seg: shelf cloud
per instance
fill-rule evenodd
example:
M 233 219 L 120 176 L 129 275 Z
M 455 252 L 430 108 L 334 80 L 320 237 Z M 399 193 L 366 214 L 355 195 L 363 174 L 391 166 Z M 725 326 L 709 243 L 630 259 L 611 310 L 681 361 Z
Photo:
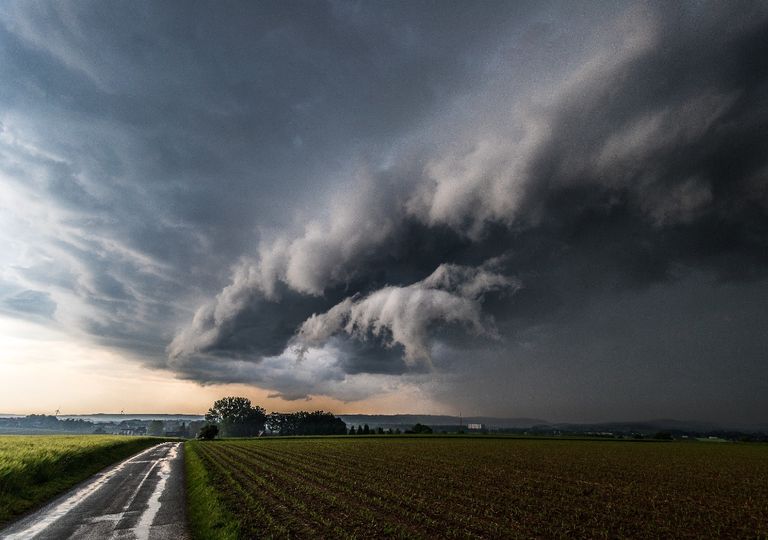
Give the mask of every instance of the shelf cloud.
M 697 415 L 701 388 L 735 404 L 726 412 L 715 404 L 701 415 L 757 418 L 767 396 L 765 312 L 748 298 L 766 298 L 768 249 L 768 10 L 763 3 L 450 3 L 438 11 L 421 1 L 387 5 L 263 3 L 239 6 L 82 2 L 41 3 L 9 2 L 0 7 L 0 176 L 5 271 L 0 276 L 0 311 L 53 324 L 200 383 L 246 382 L 292 400 L 324 395 L 352 402 L 401 388 L 421 388 L 433 400 L 493 414 L 563 417 L 594 414 L 601 403 L 614 403 L 619 414 Z M 661 349 L 647 347 L 647 340 L 674 338 L 681 339 Z M 717 346 L 700 347 L 704 336 L 717 336 Z

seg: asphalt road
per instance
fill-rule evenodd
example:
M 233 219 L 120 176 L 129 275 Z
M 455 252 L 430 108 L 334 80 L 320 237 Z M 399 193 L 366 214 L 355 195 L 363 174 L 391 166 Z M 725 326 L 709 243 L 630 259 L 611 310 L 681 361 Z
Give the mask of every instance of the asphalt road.
M 152 447 L 100 473 L 0 532 L 2 540 L 38 539 L 80 539 L 187 540 L 184 491 L 183 448 L 182 443 L 163 443 Z

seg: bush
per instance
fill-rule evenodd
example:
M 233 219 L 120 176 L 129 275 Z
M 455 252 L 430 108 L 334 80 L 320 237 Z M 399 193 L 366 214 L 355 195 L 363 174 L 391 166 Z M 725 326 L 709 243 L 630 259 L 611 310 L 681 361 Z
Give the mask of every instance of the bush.
M 215 438 L 218 434 L 219 430 L 218 426 L 211 424 L 207 424 L 202 427 L 198 433 L 197 438 L 201 440 L 211 440 Z
M 429 426 L 418 423 L 417 423 L 411 432 L 417 434 L 429 434 L 433 433 L 433 431 Z

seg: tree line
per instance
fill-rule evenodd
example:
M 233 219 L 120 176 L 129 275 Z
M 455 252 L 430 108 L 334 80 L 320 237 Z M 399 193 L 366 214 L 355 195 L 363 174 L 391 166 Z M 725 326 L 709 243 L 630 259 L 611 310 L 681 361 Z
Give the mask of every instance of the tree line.
M 348 431 L 345 422 L 331 413 L 323 411 L 301 411 L 290 413 L 273 412 L 268 414 L 263 407 L 253 405 L 249 399 L 244 397 L 226 397 L 216 401 L 205 415 L 206 424 L 198 431 L 198 438 L 212 439 L 218 436 L 227 437 L 253 437 L 268 433 L 282 436 L 303 435 L 337 435 L 400 434 L 402 430 L 385 430 L 380 427 L 372 430 L 367 424 L 357 427 L 351 426 Z M 432 429 L 428 426 L 417 423 L 413 428 L 405 431 L 406 434 L 432 434 Z
M 322 411 L 285 413 L 273 412 L 268 414 L 265 409 L 259 406 L 254 406 L 248 398 L 242 397 L 226 397 L 216 401 L 206 414 L 204 419 L 209 423 L 200 430 L 199 438 L 214 438 L 218 435 L 225 437 L 252 437 L 262 435 L 266 430 L 279 435 L 325 435 L 346 434 L 346 424 L 331 413 Z
M 371 434 L 384 435 L 398 435 L 404 433 L 398 428 L 394 429 L 390 428 L 385 430 L 384 428 L 380 427 L 374 429 L 369 427 L 367 423 L 356 428 L 354 425 L 349 428 L 348 434 L 353 435 L 367 435 Z M 411 429 L 409 429 L 404 432 L 406 434 L 432 434 L 433 430 L 428 426 L 418 423 Z

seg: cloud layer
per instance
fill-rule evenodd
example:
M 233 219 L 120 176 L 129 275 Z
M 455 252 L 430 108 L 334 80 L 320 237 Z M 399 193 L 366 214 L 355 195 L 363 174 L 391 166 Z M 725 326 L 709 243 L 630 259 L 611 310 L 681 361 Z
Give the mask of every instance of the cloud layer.
M 429 338 L 430 328 L 436 326 L 461 325 L 477 335 L 495 336 L 496 332 L 492 322 L 483 320 L 481 300 L 486 293 L 499 290 L 513 290 L 519 286 L 516 281 L 505 276 L 480 268 L 471 268 L 448 264 L 443 264 L 424 280 L 404 287 L 390 286 L 377 290 L 362 298 L 348 298 L 321 314 L 314 314 L 303 323 L 299 330 L 299 342 L 307 346 L 325 345 L 332 336 L 342 333 L 364 341 L 369 335 L 381 339 L 388 348 L 396 344 L 403 346 L 405 360 L 412 364 L 421 361 L 431 362 Z
M 602 386 L 598 379 L 575 390 L 564 383 L 571 362 L 616 383 L 605 399 L 624 415 L 663 402 L 691 411 L 698 391 L 680 384 L 673 400 L 651 395 L 625 400 L 632 373 L 647 367 L 646 385 L 669 377 L 655 350 L 640 355 L 634 328 L 646 328 L 647 339 L 671 325 L 680 336 L 695 336 L 706 326 L 743 355 L 704 355 L 696 365 L 685 348 L 667 347 L 669 359 L 713 382 L 726 364 L 742 375 L 726 384 L 731 394 L 748 394 L 729 415 L 756 416 L 757 380 L 768 380 L 759 330 L 743 335 L 724 331 L 750 309 L 719 297 L 719 286 L 763 296 L 768 275 L 768 11 L 763 4 L 457 3 L 435 12 L 426 2 L 359 8 L 351 3 L 318 3 L 310 7 L 281 2 L 215 9 L 207 4 L 9 3 L 0 8 L 0 181 L 4 251 L 0 281 L 0 311 L 64 328 L 200 382 L 244 381 L 293 399 L 322 394 L 352 400 L 416 385 L 442 403 L 455 398 L 497 414 L 541 415 L 549 400 L 533 392 L 524 402 L 508 403 L 500 381 L 526 380 L 531 388 L 549 388 L 555 372 L 562 403 L 575 403 Z M 659 326 L 640 318 L 665 308 L 660 290 L 672 298 L 711 298 Z M 487 386 L 490 398 L 457 395 L 456 377 Z M 721 313 L 703 326 L 696 320 L 701 309 Z M 596 315 L 595 306 L 613 315 L 614 324 Z M 548 416 L 570 414 L 566 404 Z

